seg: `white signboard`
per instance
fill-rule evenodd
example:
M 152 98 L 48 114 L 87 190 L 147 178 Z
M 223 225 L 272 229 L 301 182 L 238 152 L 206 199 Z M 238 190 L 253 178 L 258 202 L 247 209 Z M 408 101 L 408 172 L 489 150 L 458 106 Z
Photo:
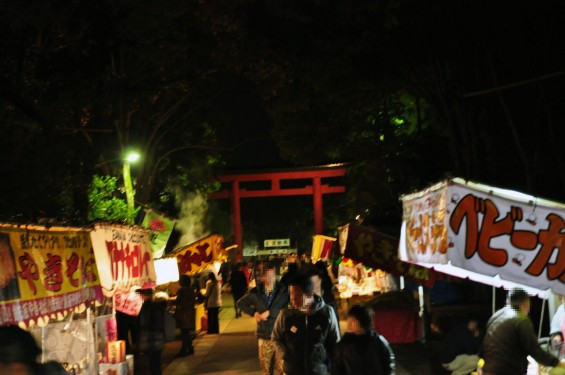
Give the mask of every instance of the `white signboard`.
M 421 194 L 403 197 L 403 229 L 400 259 L 420 263 L 450 264 L 463 269 L 489 276 L 499 275 L 500 278 L 542 290 L 551 288 L 554 293 L 565 295 L 565 205 L 555 202 L 544 201 L 533 197 L 476 184 L 472 186 L 451 182 L 437 185 Z
M 118 290 L 129 291 L 132 286 L 142 286 L 147 283 L 155 285 L 156 277 L 153 260 L 151 246 L 149 239 L 149 232 L 140 228 L 97 224 L 91 234 L 91 240 L 97 264 L 101 285 L 106 292 Z
M 244 249 L 243 252 L 243 256 L 251 256 L 272 255 L 287 254 L 296 253 L 296 249 Z
M 264 247 L 289 247 L 290 245 L 290 239 L 286 238 L 288 239 L 274 239 L 264 240 Z

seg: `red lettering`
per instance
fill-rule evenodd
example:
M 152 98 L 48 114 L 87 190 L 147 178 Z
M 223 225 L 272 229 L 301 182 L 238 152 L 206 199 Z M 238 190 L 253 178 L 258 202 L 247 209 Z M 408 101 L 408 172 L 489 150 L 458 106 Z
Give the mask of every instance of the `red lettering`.
M 34 260 L 29 253 L 25 252 L 24 254 L 18 258 L 20 266 L 22 270 L 19 274 L 20 278 L 27 280 L 28 284 L 34 295 L 38 294 L 37 293 L 37 289 L 34 282 L 39 279 L 39 274 L 37 265 Z
M 471 258 L 477 251 L 482 260 L 491 265 L 500 267 L 506 264 L 508 260 L 508 255 L 506 250 L 491 247 L 490 243 L 491 239 L 504 235 L 511 235 L 514 227 L 514 221 L 522 221 L 522 210 L 517 207 L 512 207 L 509 213 L 503 218 L 499 220 L 500 214 L 495 204 L 489 199 L 482 199 L 469 194 L 462 199 L 455 208 L 450 218 L 450 225 L 453 231 L 458 234 L 461 228 L 463 219 L 466 218 L 466 227 L 465 258 Z M 479 213 L 483 214 L 481 229 L 479 231 Z
M 43 270 L 45 276 L 44 285 L 47 291 L 57 292 L 61 291 L 63 279 L 62 272 L 61 256 L 48 253 L 47 256 L 46 266 Z
M 79 256 L 75 253 L 73 252 L 70 257 L 66 260 L 67 269 L 65 273 L 70 283 L 73 287 L 78 287 L 79 285 L 79 279 L 78 279 L 74 277 L 75 272 L 79 269 L 80 262 L 81 260 Z
M 535 258 L 526 270 L 526 272 L 534 276 L 539 276 L 547 267 L 547 275 L 548 279 L 553 280 L 559 278 L 565 282 L 565 275 L 563 275 L 565 268 L 565 233 L 562 232 L 565 228 L 565 223 L 562 218 L 554 214 L 548 214 L 546 219 L 549 223 L 548 228 L 539 232 L 539 241 L 542 245 Z M 549 261 L 555 249 L 558 251 L 555 262 L 550 264 Z

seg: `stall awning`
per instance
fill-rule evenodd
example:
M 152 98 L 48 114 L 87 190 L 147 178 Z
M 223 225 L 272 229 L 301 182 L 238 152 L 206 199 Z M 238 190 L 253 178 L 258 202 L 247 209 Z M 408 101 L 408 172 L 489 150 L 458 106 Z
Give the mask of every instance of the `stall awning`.
M 374 229 L 354 224 L 348 224 L 338 228 L 340 251 L 343 256 L 351 259 L 356 262 L 363 264 L 374 269 L 379 269 L 385 272 L 398 276 L 403 276 L 427 287 L 432 287 L 436 279 L 435 272 L 424 267 L 404 263 L 397 257 L 398 240 L 390 236 L 379 232 Z
M 16 324 L 28 327 L 35 324 L 44 325 L 51 319 L 60 319 L 69 312 L 75 310 L 82 311 L 94 300 L 102 301 L 100 281 L 90 239 L 90 232 L 82 228 L 60 227 L 47 227 L 36 225 L 19 226 L 7 224 L 0 224 L 0 326 Z
M 216 261 L 221 261 L 227 259 L 227 252 L 224 246 L 224 240 L 223 236 L 216 234 L 212 234 L 188 245 L 176 249 L 164 257 L 176 257 L 178 264 L 180 274 L 193 274 L 197 272 Z
M 400 197 L 403 203 L 403 218 L 401 239 L 399 245 L 399 259 L 445 273 L 504 288 L 522 287 L 531 294 L 547 298 L 549 289 L 557 294 L 565 294 L 565 205 L 512 191 L 470 182 L 457 178 L 441 182 L 421 192 Z

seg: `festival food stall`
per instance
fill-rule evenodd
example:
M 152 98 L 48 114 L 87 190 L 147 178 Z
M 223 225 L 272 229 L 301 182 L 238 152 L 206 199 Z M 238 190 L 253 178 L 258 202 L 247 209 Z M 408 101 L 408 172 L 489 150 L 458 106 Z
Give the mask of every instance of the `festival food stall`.
M 60 362 L 68 370 L 76 374 L 95 372 L 97 362 L 94 347 L 94 335 L 91 322 L 91 303 L 103 301 L 98 272 L 95 261 L 89 231 L 81 228 L 59 227 L 47 227 L 36 225 L 20 226 L 0 223 L 0 325 L 18 325 L 34 334 L 42 349 L 42 362 L 53 360 Z
M 135 290 L 142 287 L 156 287 L 156 275 L 150 240 L 150 231 L 138 227 L 99 223 L 95 225 L 90 234 L 103 294 L 113 300 L 114 308 L 111 315 L 98 316 L 96 320 L 99 365 L 98 374 L 122 374 L 133 373 L 133 357 L 126 354 L 125 342 L 117 339 L 117 328 L 114 310 L 120 311 L 131 316 L 138 316 L 143 301 Z
M 432 287 L 436 278 L 436 273 L 426 268 L 401 262 L 398 258 L 396 252 L 399 241 L 372 228 L 352 224 L 348 224 L 338 228 L 340 251 L 342 258 L 337 260 L 340 264 L 340 296 L 348 301 L 347 305 L 362 303 L 372 306 L 375 312 L 375 329 L 384 336 L 392 343 L 412 343 L 421 336 L 421 329 L 420 318 L 422 313 L 421 308 L 411 295 L 399 291 L 394 277 L 402 276 L 419 284 Z
M 185 246 L 178 248 L 166 255 L 163 259 L 171 258 L 176 259 L 179 274 L 185 274 L 192 277 L 193 281 L 199 283 L 200 290 L 204 287 L 208 273 L 214 272 L 217 276 L 221 265 L 227 258 L 227 250 L 224 245 L 224 240 L 223 236 L 216 234 L 212 234 L 197 241 Z M 197 304 L 196 309 L 196 331 L 203 329 L 202 324 L 205 313 L 205 309 L 203 304 Z
M 509 190 L 484 185 L 455 178 L 434 185 L 420 192 L 402 196 L 403 214 L 399 255 L 402 260 L 451 275 L 506 289 L 520 287 L 532 295 L 547 299 L 551 293 L 565 295 L 565 254 L 563 250 L 563 230 L 565 226 L 565 205 Z M 493 312 L 495 307 L 493 294 Z

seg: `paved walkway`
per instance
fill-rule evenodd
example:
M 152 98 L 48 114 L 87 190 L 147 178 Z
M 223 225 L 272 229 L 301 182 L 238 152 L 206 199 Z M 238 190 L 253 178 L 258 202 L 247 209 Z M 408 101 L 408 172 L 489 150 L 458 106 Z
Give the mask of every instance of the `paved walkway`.
M 257 341 L 255 337 L 255 330 L 256 324 L 253 318 L 245 315 L 236 320 L 231 295 L 223 294 L 223 307 L 219 313 L 220 327 L 220 334 L 209 335 L 204 332 L 200 333 L 194 341 L 195 354 L 190 356 L 178 358 L 175 357 L 180 348 L 180 340 L 175 340 L 167 343 L 162 357 L 164 375 L 185 375 L 200 374 L 209 375 L 224 374 L 231 375 L 242 374 L 259 375 L 260 371 L 257 356 Z M 435 350 L 428 344 L 414 343 L 414 344 L 393 345 L 396 356 L 396 375 L 407 375 L 442 374 L 434 366 L 430 366 L 430 356 Z M 340 324 L 343 332 L 345 328 L 344 321 Z
M 257 340 L 255 336 L 255 322 L 253 318 L 245 316 L 235 320 L 233 307 L 224 305 L 220 312 L 220 334 L 212 334 L 200 333 L 194 342 L 195 354 L 188 357 L 174 358 L 163 371 L 163 375 L 190 374 L 260 374 L 257 356 Z M 176 340 L 174 355 L 178 350 L 180 343 Z

